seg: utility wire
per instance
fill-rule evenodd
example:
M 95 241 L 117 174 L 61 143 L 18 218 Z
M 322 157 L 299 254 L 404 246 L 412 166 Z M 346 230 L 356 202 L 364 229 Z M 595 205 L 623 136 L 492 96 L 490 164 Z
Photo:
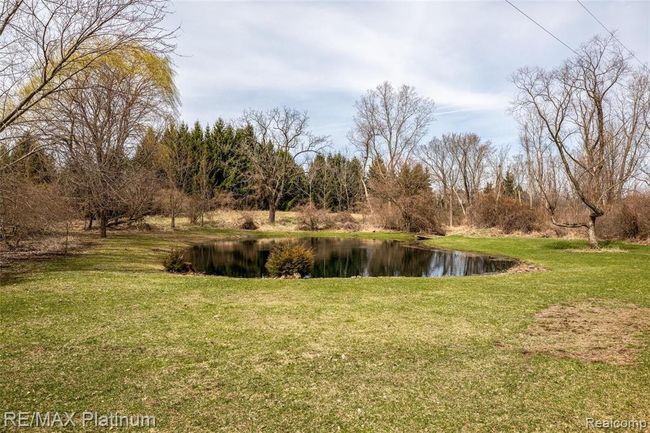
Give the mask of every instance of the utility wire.
M 627 50 L 630 55 L 639 62 L 646 71 L 649 71 L 647 65 L 640 60 L 634 53 L 632 50 L 631 50 L 616 37 L 615 33 L 611 31 L 608 27 L 591 12 L 581 0 L 576 0 L 588 14 L 604 29 L 611 35 L 613 39 L 617 41 L 621 46 Z
M 570 46 L 564 42 L 558 37 L 554 35 L 554 34 L 539 23 L 515 5 L 509 0 L 505 0 L 507 3 L 535 24 L 544 31 L 571 51 L 576 55 L 580 56 L 580 54 Z

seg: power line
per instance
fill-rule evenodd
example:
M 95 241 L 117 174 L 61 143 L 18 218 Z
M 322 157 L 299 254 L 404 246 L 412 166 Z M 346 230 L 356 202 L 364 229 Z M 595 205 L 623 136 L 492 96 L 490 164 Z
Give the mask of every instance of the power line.
M 571 51 L 576 55 L 580 56 L 580 54 L 570 46 L 564 42 L 558 37 L 554 35 L 554 34 L 539 23 L 515 5 L 509 0 L 505 0 L 507 3 L 535 24 L 544 31 Z
M 617 41 L 621 46 L 627 50 L 629 54 L 641 64 L 643 68 L 644 68 L 648 71 L 647 65 L 640 60 L 634 53 L 632 50 L 631 50 L 616 37 L 615 33 L 611 31 L 608 27 L 591 12 L 581 0 L 576 0 L 588 14 L 602 27 L 611 35 L 613 39 Z

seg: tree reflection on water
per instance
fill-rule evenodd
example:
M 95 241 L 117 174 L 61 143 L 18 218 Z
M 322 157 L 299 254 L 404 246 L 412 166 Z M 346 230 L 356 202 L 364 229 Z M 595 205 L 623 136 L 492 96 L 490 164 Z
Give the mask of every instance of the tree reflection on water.
M 397 276 L 436 277 L 441 276 L 460 276 L 473 275 L 503 271 L 515 263 L 511 260 L 461 252 L 427 248 L 414 243 L 359 239 L 314 237 L 308 238 L 254 239 L 227 240 L 193 246 L 187 250 L 188 258 L 198 272 L 214 275 L 251 278 L 267 276 L 266 270 L 264 266 L 274 244 L 289 242 L 306 244 L 313 249 L 315 257 L 314 267 L 310 277 Z

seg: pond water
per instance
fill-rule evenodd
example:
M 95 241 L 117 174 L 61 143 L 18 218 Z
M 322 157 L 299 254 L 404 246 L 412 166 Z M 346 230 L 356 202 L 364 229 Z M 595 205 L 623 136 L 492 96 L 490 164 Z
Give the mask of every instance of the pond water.
M 265 264 L 274 245 L 287 242 L 295 243 L 301 242 L 314 250 L 314 266 L 310 277 L 401 276 L 433 277 L 446 276 L 463 276 L 498 272 L 503 271 L 515 264 L 513 260 L 449 250 L 434 249 L 422 246 L 415 242 L 405 242 L 390 240 L 384 241 L 348 238 L 313 237 L 309 238 L 248 239 L 226 240 L 196 245 L 187 250 L 186 255 L 196 271 L 208 274 L 236 277 L 255 278 L 267 276 Z

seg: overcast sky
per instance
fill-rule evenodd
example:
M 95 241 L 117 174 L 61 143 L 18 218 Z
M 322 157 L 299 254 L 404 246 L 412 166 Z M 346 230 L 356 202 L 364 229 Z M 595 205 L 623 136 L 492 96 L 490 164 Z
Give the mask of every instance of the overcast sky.
M 526 65 L 552 67 L 571 54 L 569 50 L 533 24 L 504 1 L 439 1 L 417 2 L 319 1 L 173 1 L 174 13 L 168 24 L 180 26 L 176 62 L 177 80 L 182 102 L 181 117 L 188 122 L 212 123 L 218 118 L 235 119 L 245 108 L 268 108 L 285 105 L 309 111 L 311 128 L 316 134 L 329 135 L 335 148 L 345 151 L 348 147 L 346 135 L 351 126 L 355 100 L 366 90 L 384 81 L 415 86 L 418 93 L 432 98 L 436 104 L 436 118 L 430 129 L 430 136 L 450 132 L 472 131 L 498 145 L 517 147 L 518 128 L 507 111 L 513 92 L 509 77 L 519 67 Z M 584 1 L 585 5 L 608 27 L 618 31 L 617 37 L 644 62 L 650 61 L 650 1 Z M 575 1 L 532 1 L 512 0 L 515 4 L 574 48 L 604 29 Z

